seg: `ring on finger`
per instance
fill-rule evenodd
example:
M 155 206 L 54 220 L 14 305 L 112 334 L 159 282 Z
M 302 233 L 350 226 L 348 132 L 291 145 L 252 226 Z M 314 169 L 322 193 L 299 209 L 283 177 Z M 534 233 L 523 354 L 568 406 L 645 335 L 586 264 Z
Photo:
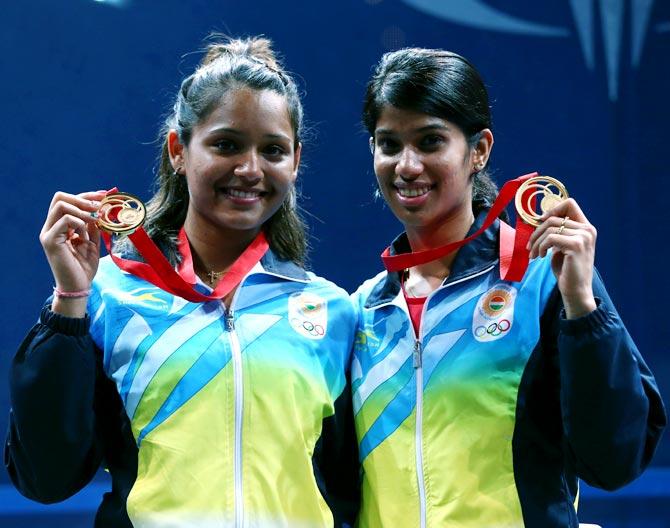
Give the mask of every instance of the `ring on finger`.
M 566 215 L 563 219 L 562 222 L 559 227 L 556 234 L 561 235 L 566 225 L 566 223 L 569 218 L 570 217 Z

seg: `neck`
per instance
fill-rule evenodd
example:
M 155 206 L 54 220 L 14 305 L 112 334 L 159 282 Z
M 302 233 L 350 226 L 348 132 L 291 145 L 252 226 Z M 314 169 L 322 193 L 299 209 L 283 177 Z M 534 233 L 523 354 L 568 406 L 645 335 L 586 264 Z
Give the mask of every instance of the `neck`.
M 437 248 L 464 239 L 474 222 L 474 215 L 471 208 L 467 208 L 461 212 L 443 221 L 438 227 L 432 226 L 420 227 L 406 226 L 406 232 L 411 249 L 415 252 Z M 458 252 L 454 251 L 440 259 L 413 267 L 411 273 L 441 281 L 449 275 L 453 261 Z
M 223 272 L 230 268 L 258 234 L 260 230 L 251 230 L 245 231 L 229 229 L 222 229 L 218 226 L 204 225 L 200 222 L 193 221 L 187 216 L 184 227 L 192 252 L 195 271 L 202 278 L 210 282 L 211 277 L 207 277 L 208 272 Z

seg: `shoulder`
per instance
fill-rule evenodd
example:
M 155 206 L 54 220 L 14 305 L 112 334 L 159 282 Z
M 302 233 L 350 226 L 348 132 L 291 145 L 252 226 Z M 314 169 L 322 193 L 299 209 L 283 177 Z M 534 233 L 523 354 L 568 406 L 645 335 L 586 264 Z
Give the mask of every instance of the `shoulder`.
M 92 286 L 94 291 L 101 291 L 105 289 L 118 287 L 122 289 L 128 286 L 135 278 L 134 276 L 120 269 L 113 261 L 109 255 L 108 255 L 100 259 L 98 270 L 94 278 Z
M 353 302 L 357 305 L 364 305 L 366 301 L 377 288 L 386 281 L 388 274 L 386 270 L 383 270 L 373 277 L 363 282 L 354 292 L 351 296 Z
M 354 312 L 353 303 L 352 305 L 348 292 L 333 282 L 312 272 L 308 271 L 307 274 L 309 278 L 305 292 L 310 293 L 326 300 L 330 306 L 336 307 L 340 311 L 347 316 L 353 316 Z
M 317 275 L 314 272 L 308 271 L 306 273 L 309 279 L 308 285 L 313 288 L 322 290 L 330 292 L 333 296 L 340 297 L 347 297 L 348 293 L 342 288 L 335 283 L 321 276 Z
M 92 284 L 91 296 L 89 302 L 89 310 L 95 311 L 102 307 L 107 309 L 117 306 L 129 307 L 134 306 L 143 310 L 153 307 L 162 309 L 173 304 L 174 296 L 148 281 L 121 269 L 115 264 L 109 256 L 105 256 L 100 261 L 99 267 Z
M 119 285 L 122 281 L 122 273 L 111 259 L 109 255 L 108 255 L 100 259 L 100 260 L 97 272 L 92 282 L 91 295 L 91 299 L 95 301 L 101 297 L 103 291 L 112 287 Z

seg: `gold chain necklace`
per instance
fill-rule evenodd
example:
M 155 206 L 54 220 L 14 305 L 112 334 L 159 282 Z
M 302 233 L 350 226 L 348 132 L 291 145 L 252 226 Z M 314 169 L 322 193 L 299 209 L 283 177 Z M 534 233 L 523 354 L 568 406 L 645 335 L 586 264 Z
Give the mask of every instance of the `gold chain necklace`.
M 212 271 L 207 271 L 206 273 L 209 285 L 213 287 L 218 283 L 221 277 L 225 274 L 225 270 L 223 271 L 218 271 L 220 272 Z

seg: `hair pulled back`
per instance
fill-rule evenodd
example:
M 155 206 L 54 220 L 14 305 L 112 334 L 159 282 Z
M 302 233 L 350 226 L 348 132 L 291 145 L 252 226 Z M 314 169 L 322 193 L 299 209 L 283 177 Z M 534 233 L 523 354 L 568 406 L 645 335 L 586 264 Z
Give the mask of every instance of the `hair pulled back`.
M 257 90 L 270 90 L 285 97 L 296 146 L 300 140 L 303 126 L 303 109 L 296 83 L 290 75 L 284 71 L 273 50 L 270 39 L 255 37 L 243 39 L 228 39 L 208 45 L 203 59 L 194 72 L 183 80 L 172 109 L 161 130 L 162 150 L 156 179 L 157 189 L 153 197 L 148 201 L 146 231 L 162 248 L 171 262 L 177 262 L 176 237 L 185 220 L 189 201 L 189 195 L 185 176 L 175 173 L 170 161 L 167 142 L 168 133 L 172 129 L 176 130 L 181 144 L 188 146 L 195 126 L 204 121 L 231 90 L 246 88 Z M 307 248 L 306 227 L 297 210 L 296 190 L 293 186 L 280 208 L 263 226 L 271 248 L 282 258 L 300 264 L 304 264 Z
M 474 147 L 480 139 L 482 130 L 492 126 L 488 94 L 479 73 L 467 59 L 455 53 L 439 49 L 407 48 L 383 54 L 367 86 L 363 110 L 363 123 L 372 137 L 383 107 L 389 105 L 402 109 L 434 116 L 453 122 L 461 128 L 470 147 Z M 497 194 L 497 187 L 489 175 L 487 166 L 473 174 L 473 194 L 472 203 L 475 213 L 492 204 Z

